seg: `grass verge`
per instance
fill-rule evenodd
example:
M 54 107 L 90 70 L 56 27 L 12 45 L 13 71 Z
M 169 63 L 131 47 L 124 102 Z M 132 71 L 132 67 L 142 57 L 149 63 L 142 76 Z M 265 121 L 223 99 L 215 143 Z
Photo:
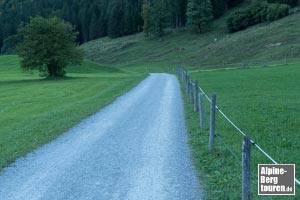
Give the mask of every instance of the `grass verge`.
M 217 104 L 232 120 L 276 160 L 280 163 L 287 164 L 296 164 L 296 178 L 299 178 L 300 162 L 298 157 L 300 121 L 299 114 L 300 95 L 299 90 L 300 65 L 298 64 L 268 67 L 240 69 L 190 72 L 192 79 L 199 81 L 201 87 L 209 94 L 217 92 Z M 207 192 L 206 199 L 240 199 L 241 195 L 241 153 L 243 137 L 232 127 L 217 112 L 216 125 L 216 138 L 215 145 L 216 149 L 214 154 L 208 153 L 209 115 L 209 103 L 205 101 L 206 120 L 205 129 L 200 130 L 198 113 L 194 113 L 189 99 L 185 94 L 186 121 L 190 136 L 190 143 L 196 167 L 204 179 L 205 188 Z M 262 197 L 257 195 L 257 164 L 270 164 L 269 160 L 253 147 L 251 153 L 252 177 L 251 181 L 252 199 L 300 199 L 299 186 L 296 186 L 296 197 L 286 196 L 278 196 Z
M 76 66 L 68 68 L 68 78 L 54 80 L 40 79 L 37 75 L 28 73 L 22 73 L 19 66 L 19 59 L 15 56 L 0 56 L 0 122 L 1 126 L 0 131 L 0 171 L 11 163 L 17 158 L 25 155 L 40 146 L 54 139 L 78 123 L 83 119 L 91 115 L 140 82 L 146 75 L 142 73 L 130 73 L 124 72 L 115 68 L 101 66 L 91 62 L 85 61 L 82 66 Z

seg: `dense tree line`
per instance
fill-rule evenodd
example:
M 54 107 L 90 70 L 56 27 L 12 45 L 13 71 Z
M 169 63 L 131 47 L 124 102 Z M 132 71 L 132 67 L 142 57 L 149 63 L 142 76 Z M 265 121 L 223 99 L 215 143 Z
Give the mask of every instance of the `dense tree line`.
M 187 26 L 194 31 L 203 32 L 209 28 L 210 21 L 223 15 L 227 10 L 239 4 L 245 0 L 62 0 L 0 0 L 0 48 L 6 52 L 18 42 L 15 36 L 18 26 L 22 23 L 28 23 L 30 16 L 41 16 L 47 18 L 55 16 L 69 22 L 74 25 L 79 33 L 77 41 L 81 43 L 107 35 L 113 38 L 131 34 L 145 30 L 146 35 L 153 34 L 159 36 L 163 35 L 163 31 L 167 27 L 175 28 Z M 285 3 L 291 6 L 296 6 L 298 0 L 264 0 L 270 3 Z
M 176 28 L 186 26 L 187 21 L 187 7 L 193 1 L 198 5 L 202 0 L 111 0 L 20 0 L 0 0 L 0 46 L 3 50 L 7 51 L 18 42 L 15 37 L 9 37 L 16 34 L 18 26 L 22 23 L 28 23 L 30 16 L 54 17 L 55 16 L 65 20 L 73 24 L 79 32 L 78 42 L 82 43 L 94 39 L 104 36 L 117 37 L 131 34 L 142 31 L 144 27 L 146 33 L 153 33 L 157 35 L 162 35 L 164 27 L 169 27 Z M 209 17 L 200 23 L 199 27 L 206 23 L 212 16 L 216 18 L 222 15 L 228 9 L 244 0 L 207 0 L 210 6 Z M 196 19 L 197 15 L 192 17 Z M 142 11 L 144 7 L 146 10 Z
M 79 32 L 78 42 L 82 43 L 97 38 L 108 35 L 111 37 L 117 37 L 134 33 L 142 30 L 142 25 L 143 23 L 141 15 L 141 10 L 142 0 L 63 0 L 65 1 L 57 0 L 2 0 L 2 3 L 0 0 L 0 47 L 2 47 L 5 39 L 8 47 L 16 42 L 13 37 L 8 38 L 13 35 L 16 34 L 18 26 L 22 23 L 28 23 L 30 16 L 40 16 L 48 18 L 56 16 L 73 24 Z

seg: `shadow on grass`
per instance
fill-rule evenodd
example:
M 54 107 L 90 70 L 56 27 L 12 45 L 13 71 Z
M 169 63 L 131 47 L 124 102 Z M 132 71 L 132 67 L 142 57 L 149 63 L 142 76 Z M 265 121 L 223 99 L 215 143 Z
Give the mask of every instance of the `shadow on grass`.
M 56 77 L 54 78 L 49 77 L 45 78 L 29 79 L 13 80 L 0 80 L 0 83 L 1 85 L 6 84 L 20 84 L 35 83 L 39 83 L 52 82 L 56 82 L 76 80 L 83 79 L 87 79 L 87 77 Z

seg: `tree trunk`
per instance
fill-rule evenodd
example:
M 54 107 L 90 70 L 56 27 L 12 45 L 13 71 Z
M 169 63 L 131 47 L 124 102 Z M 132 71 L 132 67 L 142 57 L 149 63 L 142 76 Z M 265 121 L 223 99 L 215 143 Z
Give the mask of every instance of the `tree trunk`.
M 57 77 L 57 71 L 55 66 L 53 65 L 47 65 L 49 76 L 50 77 Z

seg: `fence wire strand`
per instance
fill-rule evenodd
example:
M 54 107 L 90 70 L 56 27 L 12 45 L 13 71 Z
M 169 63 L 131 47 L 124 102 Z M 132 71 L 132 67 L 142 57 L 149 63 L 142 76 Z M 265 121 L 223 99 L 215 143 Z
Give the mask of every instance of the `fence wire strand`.
M 223 143 L 223 144 L 227 150 L 231 153 L 231 155 L 237 159 L 238 161 L 242 161 L 241 160 L 234 151 L 234 150 L 231 149 L 229 145 L 227 145 L 227 144 L 224 140 L 220 135 L 215 135 L 218 140 L 222 143 Z
M 218 112 L 236 129 L 241 135 L 246 136 L 248 135 L 245 133 L 231 120 L 230 119 L 220 108 L 220 107 L 216 105 L 215 107 Z M 274 164 L 280 164 L 274 159 L 253 140 L 250 137 L 250 141 L 254 147 L 255 147 L 263 154 Z M 199 85 L 198 87 L 202 94 L 203 93 L 205 97 L 210 103 L 212 102 L 211 99 Z M 297 185 L 300 185 L 300 181 L 299 180 L 295 178 L 295 183 L 296 181 Z M 188 74 L 187 71 L 183 70 L 184 74 Z M 196 84 L 192 83 L 193 86 L 196 86 L 194 85 Z M 184 79 L 184 76 L 181 77 Z M 191 78 L 190 81 L 192 82 Z

